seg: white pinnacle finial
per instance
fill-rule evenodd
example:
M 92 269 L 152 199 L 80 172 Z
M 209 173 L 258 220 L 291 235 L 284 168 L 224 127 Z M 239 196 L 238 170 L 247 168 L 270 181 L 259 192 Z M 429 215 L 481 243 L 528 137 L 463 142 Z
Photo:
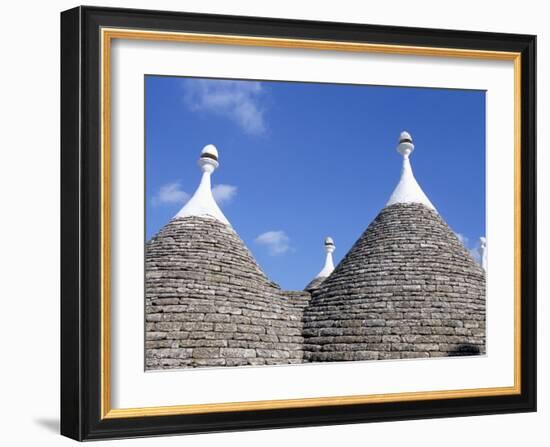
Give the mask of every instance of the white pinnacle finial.
M 406 158 L 408 158 L 410 154 L 414 149 L 414 145 L 412 142 L 412 138 L 408 132 L 407 131 L 403 131 L 400 135 L 399 142 L 397 147 L 397 151 Z
M 434 206 L 422 190 L 414 176 L 410 162 L 409 157 L 414 149 L 412 138 L 408 132 L 404 131 L 400 134 L 397 150 L 403 157 L 403 162 L 401 176 L 398 184 L 386 205 L 387 206 L 399 203 L 420 203 L 433 210 L 436 211 Z
M 218 151 L 214 145 L 210 144 L 203 148 L 198 163 L 203 173 L 199 186 L 191 198 L 176 215 L 175 218 L 179 218 L 191 216 L 212 217 L 230 226 L 228 221 L 217 204 L 212 194 L 211 185 L 211 173 L 219 166 L 218 157 Z
M 212 144 L 208 144 L 202 149 L 200 157 L 198 161 L 198 164 L 201 168 L 203 172 L 207 171 L 212 172 L 219 166 L 218 157 L 218 152 L 216 147 Z
M 336 248 L 333 240 L 331 237 L 327 237 L 324 243 L 326 255 L 325 263 L 323 269 L 319 273 L 316 278 L 323 278 L 327 277 L 331 274 L 334 269 L 332 254 Z
M 480 255 L 480 263 L 483 269 L 487 271 L 487 251 L 486 238 L 484 237 L 480 237 L 479 253 Z

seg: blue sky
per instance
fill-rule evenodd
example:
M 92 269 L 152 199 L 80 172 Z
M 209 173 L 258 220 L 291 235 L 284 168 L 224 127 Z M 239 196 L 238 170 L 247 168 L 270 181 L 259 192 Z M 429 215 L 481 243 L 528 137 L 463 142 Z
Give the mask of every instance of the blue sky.
M 221 164 L 212 179 L 215 195 L 224 213 L 268 276 L 286 289 L 301 290 L 318 272 L 324 264 L 323 239 L 329 234 L 336 243 L 335 262 L 340 260 L 384 206 L 398 182 L 401 168 L 401 157 L 395 150 L 400 132 L 406 130 L 411 133 L 415 146 L 411 161 L 417 180 L 440 214 L 456 233 L 460 234 L 468 248 L 475 250 L 478 238 L 485 235 L 485 91 L 263 81 L 230 81 L 174 77 L 146 76 L 146 240 L 150 238 L 176 214 L 197 187 L 201 174 L 196 162 L 202 148 L 207 144 L 217 145 Z

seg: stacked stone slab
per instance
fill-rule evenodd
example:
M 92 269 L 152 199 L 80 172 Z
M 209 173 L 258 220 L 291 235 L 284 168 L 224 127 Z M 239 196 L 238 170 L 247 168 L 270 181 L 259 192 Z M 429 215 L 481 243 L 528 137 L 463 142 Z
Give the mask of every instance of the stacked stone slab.
M 485 352 L 485 272 L 474 260 L 437 212 L 420 203 L 398 203 L 384 208 L 354 245 L 330 276 L 312 292 L 312 298 L 304 313 L 304 362 L 393 359 L 478 354 Z
M 316 277 L 306 285 L 307 286 L 303 289 L 308 292 L 311 292 L 319 288 L 326 278 L 327 277 Z
M 230 226 L 214 218 L 192 216 L 183 218 L 175 218 L 146 244 L 146 370 L 207 366 L 229 366 L 301 363 L 303 355 L 302 316 L 310 296 L 303 292 L 283 292 L 265 276 L 242 241 Z
M 203 148 L 198 163 L 202 171 L 201 181 L 194 194 L 178 213 L 146 246 L 146 369 L 287 364 L 309 362 L 393 359 L 485 354 L 485 270 L 479 266 L 440 216 L 415 179 L 409 158 L 414 148 L 410 134 L 402 131 L 397 148 L 403 159 L 401 177 L 387 204 L 335 269 L 332 256 L 336 247 L 331 237 L 325 239 L 325 266 L 303 292 L 283 291 L 264 274 L 217 204 L 211 190 L 211 174 L 219 166 L 217 149 L 211 144 Z

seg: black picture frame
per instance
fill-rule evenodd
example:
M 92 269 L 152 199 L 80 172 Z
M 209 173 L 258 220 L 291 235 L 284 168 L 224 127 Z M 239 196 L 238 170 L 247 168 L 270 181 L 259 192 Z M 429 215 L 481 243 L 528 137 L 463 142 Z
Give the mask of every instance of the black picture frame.
M 509 34 L 262 18 L 92 7 L 78 7 L 61 13 L 61 345 L 61 434 L 77 440 L 97 439 L 310 426 L 536 411 L 536 36 Z M 103 27 L 265 37 L 352 42 L 513 52 L 521 53 L 521 380 L 521 393 L 513 395 L 361 404 L 161 416 L 130 417 L 109 419 L 101 417 L 101 283 L 101 258 L 100 247 L 101 225 L 100 143 L 101 129 L 100 54 L 101 50 L 100 31 Z

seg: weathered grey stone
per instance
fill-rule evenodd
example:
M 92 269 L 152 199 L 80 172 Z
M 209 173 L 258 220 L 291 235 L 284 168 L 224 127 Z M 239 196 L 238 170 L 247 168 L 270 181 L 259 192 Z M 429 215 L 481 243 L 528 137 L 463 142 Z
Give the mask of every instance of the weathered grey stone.
M 312 298 L 304 312 L 304 358 L 311 362 L 368 359 L 361 352 L 379 352 L 379 359 L 458 355 L 485 352 L 485 272 L 474 261 L 459 240 L 437 213 L 420 204 L 394 204 L 383 209 L 328 278 L 311 290 Z M 382 342 L 367 341 L 366 336 L 382 335 Z
M 192 350 L 192 354 L 193 358 L 206 359 L 216 358 L 220 357 L 220 349 L 218 348 L 195 348 Z
M 311 297 L 307 292 L 284 292 L 266 277 L 232 228 L 214 219 L 197 217 L 175 218 L 146 244 L 146 340 L 147 338 L 146 369 L 170 369 L 180 367 L 258 365 L 267 363 L 258 353 L 259 348 L 270 359 L 277 359 L 279 363 L 295 363 L 303 358 L 302 318 L 303 311 Z M 188 349 L 185 360 L 177 356 L 177 349 Z
M 307 362 L 400 359 L 483 354 L 485 350 L 485 273 L 475 262 L 438 214 L 419 204 L 396 204 L 383 209 L 330 276 L 312 281 L 304 292 L 283 291 L 266 277 L 232 228 L 214 219 L 194 217 L 172 219 L 146 246 L 146 369 L 167 369 L 197 367 L 289 364 Z
M 256 357 L 256 349 L 230 348 L 223 348 L 219 351 L 222 357 L 235 358 L 241 358 Z

